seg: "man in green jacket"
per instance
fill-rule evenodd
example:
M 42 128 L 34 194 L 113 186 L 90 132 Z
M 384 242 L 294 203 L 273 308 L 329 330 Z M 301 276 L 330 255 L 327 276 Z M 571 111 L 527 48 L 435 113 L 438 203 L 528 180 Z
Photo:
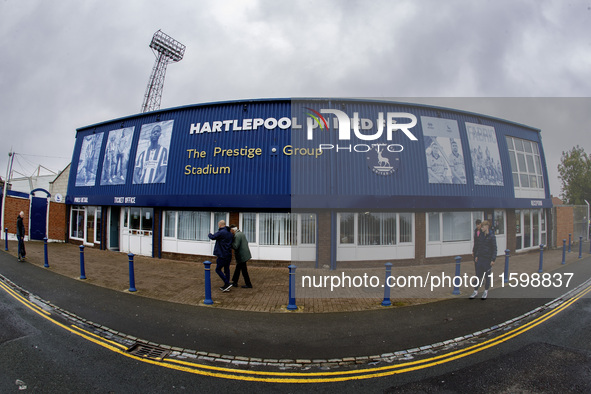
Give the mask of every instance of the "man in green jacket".
M 235 256 L 237 263 L 232 279 L 232 283 L 234 287 L 238 287 L 238 281 L 241 271 L 246 285 L 241 288 L 252 288 L 252 286 L 247 269 L 247 261 L 251 259 L 251 253 L 249 249 L 248 242 L 244 233 L 239 230 L 236 225 L 230 225 L 230 230 L 234 236 L 232 247 L 235 251 Z

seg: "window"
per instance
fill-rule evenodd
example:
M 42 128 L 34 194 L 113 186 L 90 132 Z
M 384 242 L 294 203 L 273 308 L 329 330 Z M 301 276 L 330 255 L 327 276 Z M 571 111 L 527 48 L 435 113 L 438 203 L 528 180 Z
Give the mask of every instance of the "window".
M 176 237 L 176 212 L 174 211 L 166 211 L 164 214 L 165 218 L 164 231 L 164 237 L 172 237 L 172 238 Z
M 521 210 L 516 210 L 515 212 L 516 224 L 515 222 L 516 234 L 516 248 L 517 250 L 522 249 L 522 242 L 523 238 L 522 227 L 522 223 Z
M 134 207 L 125 209 L 124 223 L 129 229 L 132 234 L 140 234 L 148 235 L 152 232 L 153 222 L 153 208 L 145 208 Z
M 219 221 L 223 220 L 226 221 L 227 226 L 228 225 L 231 223 L 227 223 L 227 215 L 228 217 L 227 212 L 214 212 L 213 217 L 214 215 L 214 220 L 213 224 L 216 231 L 217 233 L 218 225 Z
M 397 244 L 396 229 L 396 213 L 366 213 L 359 216 L 359 220 L 358 245 L 393 245 Z
M 346 213 L 339 213 L 339 244 L 344 245 L 373 246 L 378 246 L 397 245 L 403 243 L 413 243 L 413 213 L 379 212 L 353 213 Z
M 297 216 L 289 213 L 259 213 L 259 245 L 297 245 L 297 221 L 292 219 Z
M 242 213 L 242 221 L 241 230 L 244 234 L 249 243 L 257 243 L 256 230 L 256 221 L 257 213 Z
M 341 213 L 340 216 L 339 226 L 340 228 L 340 244 L 353 244 L 355 240 L 354 236 L 355 220 L 355 213 Z
M 471 241 L 476 219 L 482 219 L 484 213 L 480 212 L 431 212 L 427 214 L 428 226 L 428 242 L 458 242 Z
M 524 210 L 515 210 L 516 226 L 516 250 L 527 249 L 532 249 L 537 247 L 541 244 L 546 245 L 547 239 L 547 226 L 546 211 L 542 209 L 524 209 Z
M 130 217 L 129 228 L 132 230 L 140 230 L 141 228 L 141 208 L 138 208 L 134 207 L 130 209 Z
M 219 212 L 215 213 L 202 211 L 164 211 L 164 238 L 175 238 L 179 240 L 198 241 L 209 241 L 208 234 L 217 231 L 218 227 L 217 223 L 221 220 L 227 220 L 227 213 L 223 212 Z M 151 216 L 143 218 L 144 230 L 151 230 Z
M 96 216 L 96 225 L 95 238 L 95 242 L 100 243 L 101 243 L 102 239 L 101 237 L 102 231 L 102 211 L 101 207 L 97 207 Z
M 245 235 L 249 243 L 255 243 L 260 245 L 271 246 L 275 245 L 280 246 L 311 245 L 316 245 L 316 214 L 312 213 L 254 213 L 249 212 L 241 214 L 241 230 Z
M 429 225 L 428 230 L 429 234 L 428 239 L 431 242 L 439 242 L 441 237 L 440 236 L 440 217 L 439 213 L 428 213 L 428 221 Z
M 70 237 L 72 238 L 84 240 L 85 228 L 85 223 L 84 225 L 85 217 L 85 211 L 83 206 L 73 206 L 71 211 L 70 226 Z
M 400 225 L 400 243 L 411 243 L 413 238 L 412 235 L 412 213 L 401 213 L 397 215 L 399 215 Z
M 316 214 L 300 214 L 301 226 L 301 244 L 316 244 Z
M 504 235 L 505 233 L 505 215 L 503 210 L 494 210 L 494 216 L 495 234 L 498 235 Z
M 515 188 L 544 189 L 541 161 L 537 142 L 529 141 L 507 136 L 506 138 L 508 147 L 514 185 Z
M 448 242 L 467 241 L 471 240 L 472 228 L 471 212 L 442 212 L 443 232 L 443 242 Z
M 211 212 L 189 211 L 179 211 L 178 216 L 177 235 L 179 240 L 205 241 L 209 240 L 208 235 L 210 231 L 211 223 Z

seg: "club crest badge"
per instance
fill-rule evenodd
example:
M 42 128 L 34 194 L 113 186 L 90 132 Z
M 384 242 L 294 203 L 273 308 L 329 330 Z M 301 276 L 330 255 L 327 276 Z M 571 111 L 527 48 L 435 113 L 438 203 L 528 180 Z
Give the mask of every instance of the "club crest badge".
M 368 166 L 375 174 L 384 176 L 391 175 L 399 169 L 400 163 L 400 158 L 398 152 L 390 152 L 386 150 L 381 146 L 377 145 L 379 146 L 374 146 L 372 150 L 368 151 L 366 157 Z

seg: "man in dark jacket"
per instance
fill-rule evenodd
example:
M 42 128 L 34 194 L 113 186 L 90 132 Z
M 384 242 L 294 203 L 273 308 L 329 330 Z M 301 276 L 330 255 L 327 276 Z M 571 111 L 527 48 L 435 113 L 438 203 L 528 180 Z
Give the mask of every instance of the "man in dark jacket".
M 24 213 L 22 210 L 17 218 L 17 232 L 16 234 L 18 242 L 18 261 L 22 261 L 25 259 L 26 253 L 24 241 L 25 235 L 25 229 L 23 221 L 24 217 Z
M 238 282 L 241 272 L 245 282 L 244 288 L 251 288 L 253 287 L 250 280 L 246 262 L 252 258 L 248 245 L 248 241 L 244 233 L 239 230 L 236 225 L 230 225 L 230 230 L 234 236 L 232 247 L 235 251 L 235 256 L 237 264 L 232 279 L 233 286 L 238 286 Z
M 475 287 L 474 291 L 470 297 L 471 300 L 476 297 L 479 289 L 483 282 L 485 282 L 485 289 L 481 299 L 485 300 L 487 298 L 489 287 L 490 289 L 490 273 L 496 259 L 497 253 L 497 247 L 495 234 L 490 228 L 490 223 L 486 220 L 481 223 L 481 230 L 483 234 L 475 245 L 475 253 L 476 275 L 479 279 L 479 285 Z
M 208 236 L 211 239 L 216 241 L 213 254 L 217 257 L 216 264 L 216 272 L 224 282 L 224 285 L 219 289 L 223 291 L 229 291 L 232 286 L 230 282 L 230 271 L 229 267 L 232 256 L 231 248 L 233 237 L 229 229 L 226 225 L 224 220 L 220 220 L 218 224 L 219 230 L 214 234 L 209 233 Z

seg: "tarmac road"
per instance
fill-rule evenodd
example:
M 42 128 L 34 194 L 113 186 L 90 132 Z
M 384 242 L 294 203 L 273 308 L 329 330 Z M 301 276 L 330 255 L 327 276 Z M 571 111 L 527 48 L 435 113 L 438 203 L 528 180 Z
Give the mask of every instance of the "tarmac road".
M 66 277 L 27 263 L 18 263 L 10 254 L 0 253 L 0 273 L 30 292 L 74 314 L 117 331 L 156 343 L 181 348 L 227 355 L 279 359 L 329 359 L 380 354 L 429 345 L 486 329 L 521 315 L 547 302 L 546 298 L 496 298 L 491 296 L 487 301 L 469 300 L 464 297 L 415 306 L 368 311 L 318 314 L 278 313 L 255 313 L 165 302 L 87 284 L 82 281 Z M 562 266 L 563 270 L 576 272 L 572 284 L 579 284 L 591 276 L 591 258 L 587 257 L 579 263 Z M 507 293 L 512 289 L 497 289 Z
M 0 311 L 3 323 L 0 345 L 5 356 L 1 361 L 0 386 L 17 391 L 20 387 L 15 383 L 20 380 L 31 389 L 47 392 L 91 391 L 162 392 L 177 390 L 240 392 L 255 390 L 259 392 L 458 392 L 493 393 L 516 392 L 589 392 L 591 388 L 591 333 L 588 329 L 591 322 L 591 302 L 587 296 L 564 309 L 557 317 L 553 317 L 522 334 L 483 351 L 429 368 L 398 374 L 353 381 L 298 384 L 251 382 L 192 375 L 134 361 L 71 335 L 53 325 L 31 318 L 31 312 L 22 307 L 10 308 L 7 293 L 2 291 Z M 196 349 L 226 349 L 232 353 L 234 343 L 244 355 L 256 350 L 265 358 L 274 351 L 281 358 L 288 351 L 296 357 L 333 354 L 333 345 L 339 342 L 338 351 L 356 350 L 369 355 L 366 345 L 383 352 L 386 346 L 396 346 L 401 349 L 419 345 L 412 338 L 428 342 L 460 332 L 466 334 L 465 328 L 475 329 L 502 320 L 491 313 L 523 305 L 543 303 L 544 299 L 491 299 L 486 301 L 457 299 L 420 306 L 354 313 L 304 314 L 281 314 L 251 313 L 169 303 L 105 289 L 59 275 L 29 264 L 18 264 L 0 252 L 0 272 L 24 289 L 30 290 L 57 305 L 64 305 L 101 319 L 111 319 L 111 323 L 151 339 L 162 338 L 161 343 L 177 343 L 183 346 L 194 345 Z M 219 338 L 232 340 L 230 344 L 223 344 L 209 331 L 219 323 L 252 316 L 245 325 L 239 322 Z M 575 266 L 564 267 L 582 280 L 589 269 L 590 258 Z M 268 335 L 278 328 L 293 335 L 296 342 Z M 312 324 L 327 330 L 334 329 L 333 335 L 314 335 L 314 328 L 304 324 Z M 363 321 L 371 318 L 378 319 L 380 324 L 390 323 L 388 333 L 372 322 Z M 253 337 L 251 344 L 241 346 L 234 336 Z M 368 332 L 354 335 L 352 326 Z M 461 312 L 475 313 L 484 309 L 476 318 Z M 190 335 L 192 329 L 199 330 L 199 335 Z M 346 369 L 333 369 L 346 374 Z M 345 329 L 338 324 L 349 324 Z

